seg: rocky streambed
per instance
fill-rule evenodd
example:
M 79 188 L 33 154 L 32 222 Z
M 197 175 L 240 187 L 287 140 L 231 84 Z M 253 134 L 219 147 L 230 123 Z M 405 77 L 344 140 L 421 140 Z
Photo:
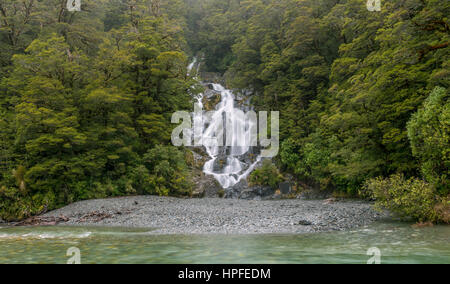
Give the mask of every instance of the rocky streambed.
M 373 210 L 370 203 L 359 201 L 301 200 L 269 200 L 263 201 L 232 199 L 209 198 L 199 199 L 182 199 L 166 197 L 145 196 L 82 201 L 60 209 L 46 214 L 42 218 L 59 218 L 59 225 L 133 227 L 144 228 L 154 228 L 153 234 L 273 234 L 291 234 L 339 230 L 346 230 L 367 225 L 383 217 L 384 216 Z

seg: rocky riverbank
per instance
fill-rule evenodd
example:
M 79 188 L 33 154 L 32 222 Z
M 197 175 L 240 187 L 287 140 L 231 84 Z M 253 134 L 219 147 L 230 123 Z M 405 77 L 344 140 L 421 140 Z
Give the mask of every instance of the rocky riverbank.
M 59 218 L 64 221 L 57 224 L 62 225 L 93 226 L 113 226 L 155 228 L 154 234 L 245 234 L 268 233 L 303 233 L 338 230 L 346 230 L 367 225 L 383 217 L 372 209 L 370 203 L 359 201 L 303 200 L 271 200 L 263 201 L 210 198 L 198 199 L 181 199 L 165 197 L 144 196 L 82 201 L 44 215 L 43 218 Z

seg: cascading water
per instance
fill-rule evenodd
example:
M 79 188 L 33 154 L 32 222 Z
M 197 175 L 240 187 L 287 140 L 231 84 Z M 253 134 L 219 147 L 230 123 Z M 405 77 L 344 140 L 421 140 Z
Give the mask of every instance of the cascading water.
M 188 65 L 187 70 L 188 68 L 188 76 L 192 75 L 191 74 L 191 72 L 196 64 L 197 64 L 197 58 L 195 57 L 192 62 Z M 198 71 L 198 66 L 197 69 Z
M 232 91 L 225 89 L 221 84 L 208 84 L 212 88 L 212 92 L 220 96 L 220 101 L 216 106 L 215 111 L 209 112 L 207 116 L 203 111 L 203 102 L 205 95 L 200 93 L 196 98 L 195 108 L 202 111 L 194 112 L 193 116 L 194 126 L 193 133 L 197 140 L 201 140 L 210 159 L 205 164 L 203 170 L 205 174 L 214 176 L 221 186 L 225 189 L 232 187 L 248 176 L 254 169 L 260 159 L 259 155 L 255 158 L 249 158 L 253 149 L 249 142 L 249 138 L 256 130 L 257 126 L 254 122 L 247 120 L 243 111 L 235 107 L 236 99 Z M 193 61 L 187 68 L 190 75 L 198 61 L 195 57 Z M 226 129 L 224 136 L 226 142 L 220 144 L 217 134 L 222 132 Z
M 204 141 L 211 139 L 211 141 L 206 141 L 205 146 L 208 154 L 211 159 L 204 164 L 204 174 L 213 175 L 223 188 L 228 188 L 235 185 L 250 174 L 260 159 L 259 156 L 253 163 L 249 164 L 243 161 L 243 157 L 248 154 L 251 148 L 250 144 L 245 142 L 247 138 L 251 136 L 257 126 L 250 121 L 246 120 L 244 113 L 239 109 L 235 107 L 235 98 L 231 90 L 227 90 L 221 84 L 212 84 L 213 90 L 220 93 L 221 99 L 220 103 L 216 106 L 216 110 L 203 122 L 202 136 Z M 213 137 L 222 129 L 227 129 L 225 146 L 218 145 L 217 141 Z M 212 141 L 214 143 L 207 143 Z

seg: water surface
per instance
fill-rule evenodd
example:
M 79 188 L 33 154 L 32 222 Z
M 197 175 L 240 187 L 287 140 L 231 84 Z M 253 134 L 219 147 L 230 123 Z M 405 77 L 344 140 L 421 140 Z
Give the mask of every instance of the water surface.
M 76 247 L 81 250 L 81 263 L 205 263 L 209 264 L 228 263 L 265 263 L 269 264 L 282 263 L 366 263 L 370 256 L 366 255 L 368 248 L 375 247 L 381 249 L 381 263 L 450 263 L 450 226 L 438 226 L 427 228 L 416 229 L 407 224 L 392 222 L 385 222 L 346 232 L 335 232 L 293 235 L 152 235 L 151 229 L 68 227 L 38 227 L 16 228 L 0 228 L 0 263 L 66 263 L 69 257 L 66 256 L 67 248 Z

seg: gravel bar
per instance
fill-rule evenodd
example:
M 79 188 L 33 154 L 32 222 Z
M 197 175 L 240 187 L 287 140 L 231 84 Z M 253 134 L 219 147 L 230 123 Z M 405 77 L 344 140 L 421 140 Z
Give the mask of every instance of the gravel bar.
M 258 201 L 210 198 L 200 199 L 182 199 L 167 197 L 145 196 L 138 196 L 84 201 L 75 203 L 43 215 L 47 217 L 55 217 L 62 216 L 67 217 L 69 221 L 60 225 L 150 228 L 154 234 L 292 234 L 341 230 L 346 230 L 367 225 L 383 217 L 380 213 L 373 210 L 371 204 L 363 201 L 343 201 L 331 202 L 323 200 L 278 200 Z

